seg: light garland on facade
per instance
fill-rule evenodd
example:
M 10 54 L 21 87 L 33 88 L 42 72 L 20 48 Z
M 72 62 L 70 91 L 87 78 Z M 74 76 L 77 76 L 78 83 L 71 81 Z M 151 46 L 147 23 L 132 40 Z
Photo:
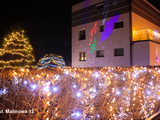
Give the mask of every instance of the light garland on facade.
M 154 31 L 150 29 L 144 29 L 140 30 L 133 30 L 133 41 L 146 40 L 160 40 L 160 33 L 157 32 L 159 31 Z
M 9 34 L 5 37 L 2 45 L 2 49 L 0 49 L 0 58 L 1 56 L 0 63 L 0 67 L 3 68 L 11 68 L 26 67 L 30 65 L 32 65 L 32 64 L 35 60 L 34 56 L 33 55 L 33 49 L 29 42 L 27 37 L 24 34 L 24 30 L 20 30 L 22 31 L 15 31 Z M 7 58 L 7 60 L 4 60 L 4 58 Z M 7 56 L 9 57 L 6 57 Z
M 16 91 L 17 96 L 23 93 L 24 95 L 20 100 L 26 104 L 20 104 L 21 108 L 26 108 L 32 103 L 31 107 L 35 110 L 35 114 L 31 117 L 38 119 L 43 119 L 56 120 L 54 119 L 73 120 L 71 119 L 78 120 L 93 119 L 102 120 L 106 119 L 115 120 L 124 120 L 139 119 L 143 119 L 147 118 L 153 114 L 158 111 L 159 107 L 160 95 L 160 68 L 134 67 L 129 68 L 115 67 L 93 68 L 94 69 L 84 68 L 66 68 L 62 69 L 59 68 L 51 70 L 46 69 L 40 70 L 32 69 L 34 70 L 25 69 L 1 71 L 0 76 L 0 81 L 5 88 L 1 88 L 1 92 L 0 97 L 7 96 L 8 99 L 15 88 L 17 92 Z M 29 100 L 24 100 L 23 97 L 27 97 L 28 94 L 34 100 L 34 104 Z M 12 85 L 6 86 L 8 85 L 6 79 L 11 80 Z M 4 89 L 6 89 L 8 93 L 4 94 Z M 14 88 L 13 91 L 9 89 Z M 18 98 L 17 100 L 17 104 L 18 106 Z M 21 114 L 19 117 L 23 117 Z

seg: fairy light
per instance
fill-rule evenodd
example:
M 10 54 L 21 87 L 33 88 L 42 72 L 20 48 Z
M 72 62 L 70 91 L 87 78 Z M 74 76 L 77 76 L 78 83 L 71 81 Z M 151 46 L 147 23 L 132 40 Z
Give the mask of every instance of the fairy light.
M 9 34 L 3 39 L 2 48 L 1 50 L 0 48 L 0 56 L 2 56 L 2 57 L 8 54 L 12 56 L 18 56 L 19 59 L 17 59 L 13 60 L 8 58 L 7 60 L 0 59 L 0 64 L 2 67 L 3 68 L 16 68 L 23 67 L 27 67 L 31 66 L 34 61 L 35 63 L 35 59 L 33 55 L 33 51 L 32 47 L 29 42 L 27 37 L 23 34 L 25 33 L 24 30 L 20 30 L 18 31 L 14 31 Z M 21 68 L 21 71 L 24 72 L 25 72 L 24 69 L 25 68 Z M 11 45 L 13 48 L 12 50 L 10 47 Z
M 27 88 L 30 88 L 32 93 L 31 98 L 39 95 L 41 96 L 36 98 L 43 98 L 43 102 L 46 109 L 43 111 L 49 111 L 45 113 L 46 118 L 51 118 L 50 114 L 51 108 L 56 108 L 53 111 L 53 119 L 64 119 L 68 120 L 75 119 L 104 119 L 131 119 L 132 115 L 136 117 L 133 119 L 145 119 L 153 114 L 159 106 L 160 96 L 160 75 L 158 72 L 160 68 L 134 67 L 127 68 L 117 67 L 105 67 L 97 69 L 85 68 L 75 68 L 67 67 L 64 69 L 60 69 L 50 70 L 46 69 L 40 70 L 32 70 L 24 68 L 24 70 L 19 69 L 17 70 L 11 70 L 7 72 L 0 72 L 0 82 L 4 79 L 9 79 L 14 80 L 15 78 L 20 82 L 17 84 L 13 84 L 13 86 L 19 86 L 23 85 Z M 2 98 L 4 94 L 3 89 L 0 89 L 0 95 Z M 21 87 L 17 90 L 17 94 L 21 91 Z M 55 95 L 60 89 L 62 91 Z M 82 109 L 74 111 L 75 108 Z M 65 71 L 69 71 L 66 73 L 71 75 L 66 75 Z M 139 110 L 139 113 L 133 112 Z M 13 92 L 8 89 L 6 91 Z M 39 109 L 39 104 L 36 109 Z M 72 77 L 73 74 L 76 77 Z M 60 79 L 61 77 L 61 81 L 57 81 Z M 10 89 L 11 87 L 6 86 Z M 33 91 L 37 90 L 36 93 Z M 42 108 L 43 104 L 40 105 Z M 98 80 L 95 78 L 99 78 Z M 15 87 L 13 88 L 19 88 Z
M 59 87 L 55 86 L 54 85 L 53 90 L 54 93 L 58 92 L 58 88 Z
M 50 90 L 49 86 L 45 86 L 43 89 L 43 91 L 48 93 Z
M 4 88 L 5 89 L 0 89 L 0 96 L 3 95 L 7 94 L 8 92 L 8 90 Z
M 60 79 L 60 75 L 55 75 L 55 80 L 59 80 Z
M 69 75 L 69 71 L 65 71 L 65 74 L 68 75 Z
M 78 87 L 76 86 L 78 85 L 74 84 L 71 86 L 75 89 Z
M 92 75 L 97 78 L 100 76 L 98 72 L 96 72 Z
M 152 92 L 148 89 L 147 88 L 146 93 L 149 97 L 150 96 Z
M 28 83 L 26 80 L 22 83 L 25 85 L 29 84 Z
M 95 117 L 100 118 L 100 115 L 98 114 L 95 115 L 97 116 Z
M 32 90 L 36 90 L 37 86 L 37 84 L 31 84 L 31 88 Z
M 119 96 L 120 96 L 121 93 L 120 90 L 116 90 L 116 95 Z
M 76 112 L 73 112 L 71 116 L 75 119 L 77 119 L 81 117 L 82 115 L 83 114 L 79 111 L 74 111 Z
M 82 93 L 83 92 L 80 91 L 76 92 L 76 96 L 77 98 L 81 98 L 82 97 Z

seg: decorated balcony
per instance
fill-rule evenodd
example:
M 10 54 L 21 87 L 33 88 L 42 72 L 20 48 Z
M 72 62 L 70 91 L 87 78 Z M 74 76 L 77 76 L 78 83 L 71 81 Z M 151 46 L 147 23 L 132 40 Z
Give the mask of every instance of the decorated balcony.
M 143 29 L 141 30 L 134 30 L 133 33 L 133 41 L 149 40 L 153 40 L 160 41 L 160 32 L 159 34 L 157 30 L 154 30 L 156 31 L 149 29 Z

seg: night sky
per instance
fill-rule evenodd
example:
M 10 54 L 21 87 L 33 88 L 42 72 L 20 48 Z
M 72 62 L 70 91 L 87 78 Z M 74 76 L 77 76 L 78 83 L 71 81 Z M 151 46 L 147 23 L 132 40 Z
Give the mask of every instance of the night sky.
M 14 0 L 13 2 L 8 0 L 6 3 L 0 4 L 0 38 L 1 42 L 4 35 L 8 33 L 10 27 L 15 26 L 19 26 L 23 28 L 26 32 L 34 49 L 34 53 L 36 57 L 37 60 L 42 57 L 47 53 L 54 53 L 60 55 L 62 55 L 65 59 L 67 64 L 70 65 L 71 63 L 71 11 L 72 5 L 85 0 L 64 0 L 44 1 L 46 0 L 41 1 L 37 1 L 35 0 L 31 2 L 26 0 L 27 1 L 21 1 L 21 2 Z M 157 7 L 158 8 L 160 8 L 160 0 L 148 0 L 153 2 Z
M 60 1 L 60 0 L 53 3 L 52 1 L 39 1 L 31 2 L 27 1 L 25 2 L 22 0 L 22 2 L 14 1 L 13 2 L 9 1 L 5 3 L 1 4 L 0 11 L 0 36 L 1 42 L 4 35 L 8 33 L 9 29 L 14 26 L 19 26 L 25 30 L 27 35 L 29 38 L 32 45 L 34 49 L 34 53 L 36 57 L 37 60 L 42 57 L 47 53 L 54 53 L 60 55 L 61 55 L 67 60 L 67 64 L 69 64 L 71 60 L 71 33 L 69 32 L 71 24 L 71 9 L 72 3 L 67 1 Z

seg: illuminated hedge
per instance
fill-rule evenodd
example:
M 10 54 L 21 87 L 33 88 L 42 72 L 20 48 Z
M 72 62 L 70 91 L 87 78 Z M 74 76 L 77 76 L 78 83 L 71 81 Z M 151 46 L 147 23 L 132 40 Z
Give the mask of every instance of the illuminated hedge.
M 34 110 L 30 113 L 8 114 L 1 114 L 0 118 L 7 119 L 11 118 L 15 120 L 24 119 L 24 118 L 38 120 L 90 120 L 123 120 L 144 119 L 148 117 L 158 111 L 159 107 L 160 93 L 160 68 L 134 67 L 130 68 L 112 67 L 106 67 L 102 68 L 74 68 L 54 69 L 50 70 L 48 69 L 38 70 L 34 69 L 30 70 L 29 69 L 9 70 L 2 70 L 0 73 L 0 100 L 1 98 L 0 106 L 0 110 L 12 109 L 17 110 Z

